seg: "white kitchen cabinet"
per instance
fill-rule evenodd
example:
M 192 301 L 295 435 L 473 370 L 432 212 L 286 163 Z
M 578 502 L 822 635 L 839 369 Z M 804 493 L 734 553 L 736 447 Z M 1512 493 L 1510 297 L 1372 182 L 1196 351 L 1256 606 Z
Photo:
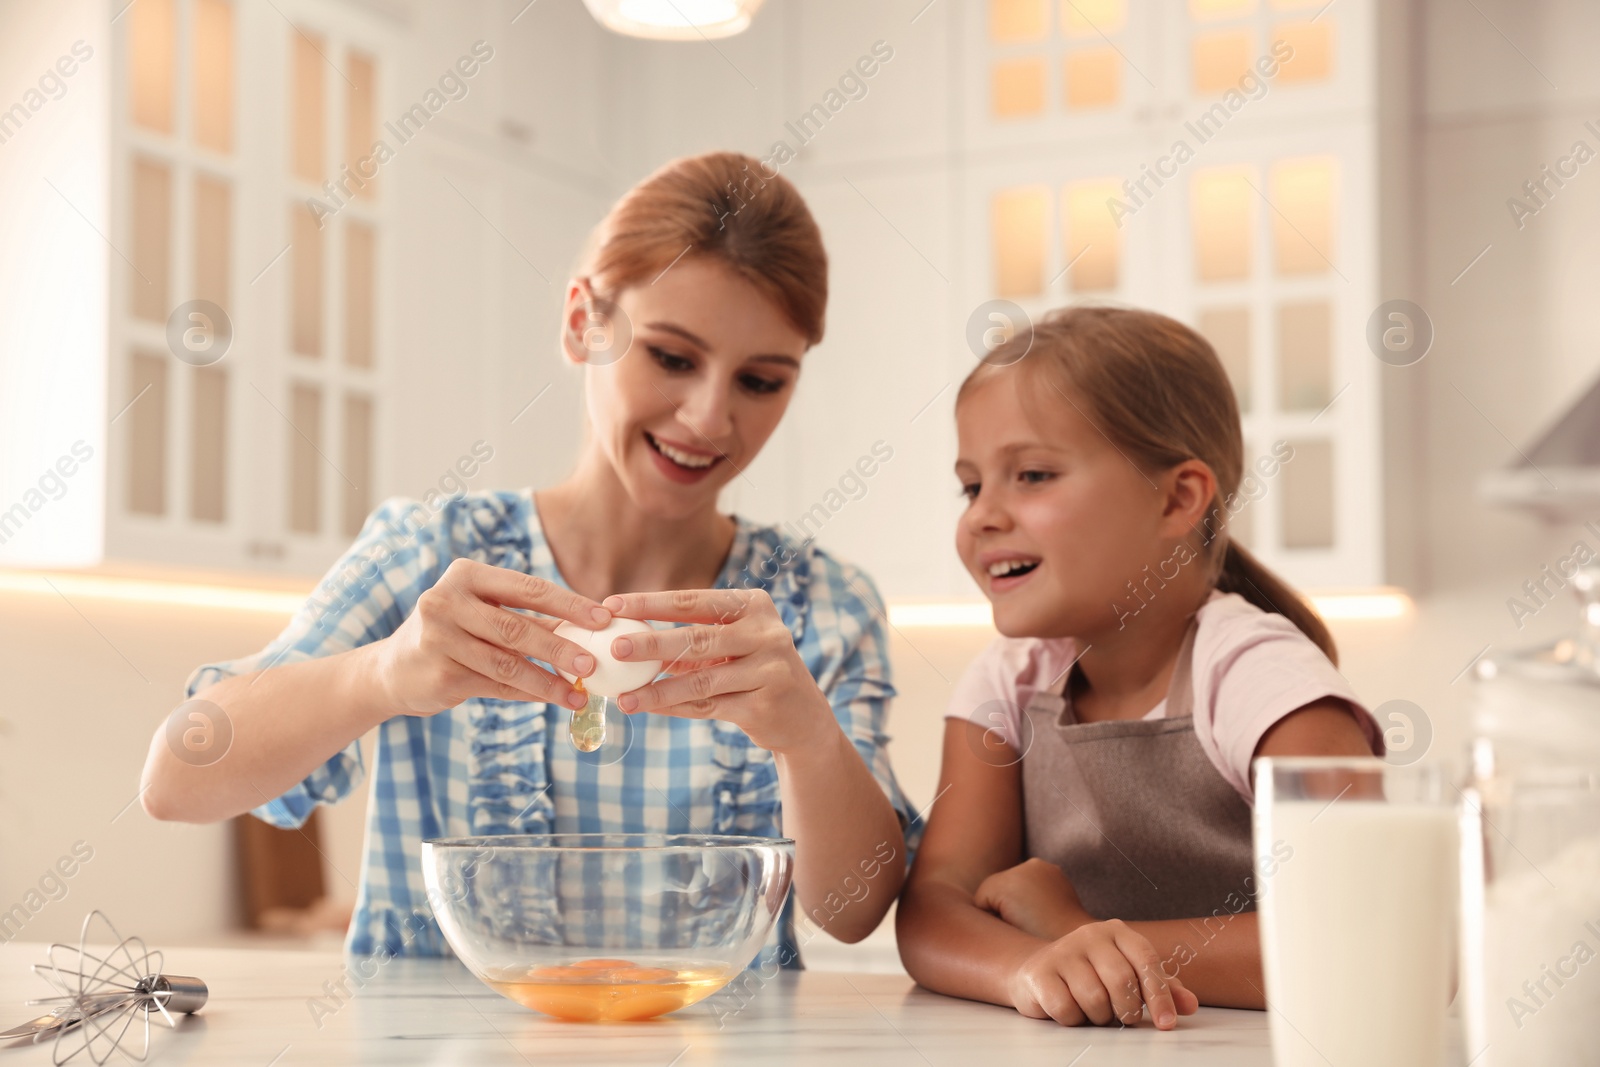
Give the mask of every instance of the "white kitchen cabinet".
M 544 483 L 562 474 L 582 429 L 574 377 L 555 358 L 560 289 L 585 234 L 611 200 L 610 173 L 597 155 L 601 32 L 579 5 L 343 3 L 326 0 L 141 0 L 102 17 L 82 4 L 27 34 L 45 44 L 89 26 L 88 55 L 66 104 L 78 121 L 71 155 L 11 155 L 41 172 L 6 177 L 21 192 L 44 189 L 43 220 L 84 246 L 39 237 L 39 248 L 73 248 L 83 276 L 105 283 L 74 287 L 92 313 L 72 313 L 69 332 L 53 305 L 13 331 L 22 339 L 85 333 L 69 361 L 6 363 L 8 384 L 45 371 L 71 419 L 53 418 L 9 384 L 0 429 L 0 489 L 17 498 L 80 437 L 88 454 L 66 503 L 18 512 L 0 540 L 0 560 L 12 565 L 94 565 L 319 574 L 345 546 L 378 500 L 454 486 L 456 462 L 484 440 L 503 458 L 473 485 Z M 544 384 L 554 386 L 530 415 L 511 421 Z M 206 346 L 232 329 L 226 351 Z M 88 107 L 98 85 L 108 106 Z M 223 314 L 185 306 L 201 299 Z
M 1365 341 L 1366 318 L 1395 288 L 1396 239 L 1380 231 L 1405 143 L 1384 124 L 1407 105 L 1380 70 L 1396 39 L 1374 0 L 1325 5 L 1300 0 L 980 0 L 853 5 L 772 0 L 746 34 L 714 44 L 637 42 L 601 31 L 578 4 L 497 0 L 458 5 L 322 0 L 139 0 L 104 31 L 111 105 L 103 133 L 110 157 L 49 172 L 111 240 L 100 268 L 109 279 L 104 365 L 85 367 L 85 387 L 102 393 L 103 504 L 84 520 L 81 494 L 37 517 L 28 536 L 0 544 L 0 558 L 25 564 L 70 557 L 46 550 L 73 541 L 73 562 L 120 561 L 316 574 L 343 547 L 364 507 L 394 493 L 423 494 L 481 439 L 497 451 L 479 485 L 541 485 L 563 474 L 581 438 L 580 375 L 561 364 L 555 341 L 562 286 L 588 230 L 620 191 L 671 157 L 722 147 L 766 157 L 779 139 L 800 151 L 783 169 L 813 204 L 833 260 L 828 336 L 808 362 L 794 413 L 723 503 L 762 522 L 804 514 L 877 439 L 897 454 L 818 540 L 872 570 L 891 599 L 973 595 L 948 545 L 955 512 L 953 387 L 974 363 L 964 334 L 974 308 L 1002 296 L 1034 315 L 1072 301 L 1116 301 L 1168 312 L 1212 336 L 1236 380 L 1251 455 L 1285 438 L 1307 462 L 1289 464 L 1236 527 L 1240 538 L 1297 585 L 1364 586 L 1386 581 L 1382 374 Z M 494 55 L 379 171 L 375 184 L 314 232 L 295 218 L 349 149 L 353 89 L 370 63 L 377 134 L 427 96 L 480 39 Z M 192 367 L 169 354 L 164 318 L 186 298 L 216 291 L 222 262 L 234 345 L 214 367 Z M 1303 64 L 1230 111 L 1227 88 L 1283 39 Z M 0 460 L 14 485 L 47 459 L 38 419 L 20 410 Z M 155 85 L 168 125 L 135 114 L 133 35 L 158 41 Z M 222 66 L 197 41 L 232 40 L 231 108 L 201 84 Z M 1104 202 L 1142 178 L 1148 187 L 1118 227 Z M 345 274 L 371 255 L 371 298 L 351 300 Z M 1195 153 L 1158 183 L 1146 177 L 1183 138 Z M 821 104 L 830 115 L 801 146 L 792 124 Z M 102 175 L 110 203 L 99 210 L 83 189 Z M 207 131 L 227 115 L 233 137 L 224 150 Z M 840 79 L 886 47 L 859 82 Z M 132 264 L 163 279 L 155 295 Z
M 392 377 L 393 272 L 389 210 L 394 178 L 375 143 L 397 141 L 384 124 L 397 92 L 398 29 L 391 19 L 353 7 L 306 2 L 271 4 L 217 0 L 151 0 L 128 9 L 114 38 L 110 227 L 129 262 L 112 262 L 108 382 L 110 410 L 105 555 L 110 560 L 316 573 L 359 527 L 383 482 Z M 231 323 L 231 341 L 218 359 L 204 331 L 221 336 Z M 224 317 L 186 307 L 198 299 L 222 309 Z
M 749 34 L 724 47 L 623 45 L 642 62 L 612 104 L 629 130 L 637 128 L 635 174 L 705 143 L 737 114 L 732 145 L 766 156 L 777 139 L 799 147 L 793 120 L 827 100 L 843 72 L 881 41 L 894 55 L 835 105 L 784 169 L 818 214 L 833 263 L 828 337 L 808 361 L 794 415 L 728 498 L 771 522 L 801 514 L 824 493 L 856 441 L 890 440 L 897 453 L 861 499 L 842 509 L 818 540 L 870 568 L 891 599 L 969 597 L 976 593 L 949 550 L 955 505 L 953 387 L 976 363 L 965 336 L 970 316 L 990 299 L 1007 298 L 1032 317 L 1073 302 L 1112 302 L 1159 310 L 1197 327 L 1215 342 L 1237 384 L 1249 464 L 1285 439 L 1297 452 L 1235 521 L 1235 534 L 1296 586 L 1365 587 L 1393 579 L 1383 551 L 1385 479 L 1380 365 L 1365 342 L 1367 316 L 1394 291 L 1395 238 L 1382 232 L 1386 171 L 1405 148 L 1383 126 L 1407 104 L 1380 75 L 1381 54 L 1403 46 L 1392 26 L 1379 34 L 1379 4 L 1268 0 L 976 0 L 950 5 L 911 0 L 877 5 L 770 4 Z M 1247 81 L 1237 100 L 1227 93 L 1259 61 L 1274 75 Z M 742 83 L 734 67 L 761 70 L 759 92 Z M 635 98 L 650 89 L 645 121 L 633 118 Z M 1180 166 L 1169 158 L 1181 139 L 1194 151 Z M 1107 207 L 1113 197 L 1134 209 L 1118 220 Z
M 1160 310 L 1202 330 L 1219 349 L 1240 396 L 1247 466 L 1282 439 L 1296 452 L 1236 520 L 1234 534 L 1298 586 L 1367 586 L 1384 582 L 1379 362 L 1366 345 L 1366 320 L 1382 298 L 1379 185 L 1381 106 L 1376 4 L 1275 0 L 1168 0 L 1144 5 L 1122 0 L 991 0 L 961 8 L 968 49 L 963 117 L 976 156 L 962 209 L 973 258 L 964 282 L 970 307 L 991 296 L 1012 299 L 1031 315 L 1071 302 L 1114 302 Z

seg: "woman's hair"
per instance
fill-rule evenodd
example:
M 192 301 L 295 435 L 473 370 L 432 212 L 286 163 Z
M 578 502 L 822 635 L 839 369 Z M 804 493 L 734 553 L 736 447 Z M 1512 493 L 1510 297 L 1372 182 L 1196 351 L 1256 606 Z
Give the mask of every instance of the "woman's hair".
M 979 384 L 1001 373 L 1049 374 L 1049 386 L 1033 390 L 1032 395 L 1087 405 L 1086 413 L 1113 444 L 1146 473 L 1158 473 L 1191 458 L 1208 464 L 1218 486 L 1199 534 L 1201 553 L 1219 590 L 1239 594 L 1262 610 L 1286 616 L 1336 664 L 1337 648 L 1323 620 L 1303 598 L 1227 534 L 1228 507 L 1241 483 L 1244 444 L 1234 391 L 1212 346 L 1195 331 L 1168 317 L 1149 311 L 1104 307 L 1075 307 L 1053 310 L 1028 333 L 1018 332 L 999 346 L 962 383 L 957 403 Z
M 774 169 L 769 172 L 759 160 L 729 151 L 674 159 L 638 183 L 618 200 L 594 231 L 578 274 L 589 277 L 597 293 L 613 298 L 624 288 L 650 283 L 683 256 L 711 257 L 727 265 L 770 299 L 813 346 L 823 338 L 827 288 L 827 259 L 818 227 L 797 189 Z

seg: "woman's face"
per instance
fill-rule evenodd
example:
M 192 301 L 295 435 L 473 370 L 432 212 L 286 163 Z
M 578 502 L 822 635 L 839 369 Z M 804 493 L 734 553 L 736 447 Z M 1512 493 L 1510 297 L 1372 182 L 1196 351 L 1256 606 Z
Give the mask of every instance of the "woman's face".
M 1147 565 L 1154 571 L 1186 534 L 1215 486 L 1208 467 L 1194 459 L 1148 477 L 1107 440 L 1084 414 L 1088 405 L 1057 395 L 1042 373 L 997 372 L 962 399 L 956 413 L 959 447 L 956 472 L 969 503 L 957 527 L 957 549 L 964 564 L 992 604 L 996 626 L 1005 636 L 1084 636 L 1117 626 L 1119 616 L 1113 605 L 1131 600 L 1127 582 L 1140 580 Z M 1033 404 L 1023 403 L 1023 390 L 1045 394 Z M 1038 406 L 1050 409 L 1049 419 L 1035 417 Z
M 686 517 L 715 505 L 720 490 L 754 460 L 790 403 L 808 341 L 766 296 L 716 258 L 685 256 L 650 284 L 631 286 L 616 297 L 616 322 L 590 317 L 590 293 L 585 282 L 570 286 L 566 309 L 568 357 L 585 364 L 587 408 L 594 441 L 637 506 L 647 514 L 669 519 Z M 579 341 L 587 332 L 591 340 L 587 348 Z

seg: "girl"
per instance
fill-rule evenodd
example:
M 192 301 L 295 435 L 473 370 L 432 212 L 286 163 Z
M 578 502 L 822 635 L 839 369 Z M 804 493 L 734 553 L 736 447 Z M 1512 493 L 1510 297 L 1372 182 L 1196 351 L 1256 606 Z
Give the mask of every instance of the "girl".
M 1003 1005 L 1063 1024 L 1137 1022 L 1145 1007 L 1163 1030 L 1198 1005 L 1264 1007 L 1253 899 L 1250 762 L 1259 755 L 1368 754 L 1383 750 L 1377 725 L 1334 666 L 1334 643 L 1315 612 L 1228 536 L 1227 516 L 1241 507 L 1241 424 L 1232 389 L 1212 348 L 1191 329 L 1155 313 L 1107 308 L 1054 311 L 1031 333 L 1008 340 L 966 379 L 957 397 L 958 476 L 969 503 L 957 530 L 958 554 L 991 601 L 1000 634 L 957 684 L 947 715 L 940 792 L 897 916 L 901 957 L 912 976 L 932 990 Z M 1250 478 L 1255 487 L 1294 456 L 1282 445 Z
M 883 745 L 890 680 L 881 608 L 868 577 L 816 548 L 717 509 L 718 492 L 752 462 L 788 407 L 807 351 L 822 337 L 827 263 L 817 226 L 793 185 L 748 157 L 721 153 L 672 161 L 621 198 L 597 228 L 586 263 L 566 289 L 562 344 L 567 359 L 584 369 L 588 431 L 574 471 L 551 487 L 385 502 L 289 627 L 258 655 L 199 668 L 187 688 L 232 725 L 232 747 L 214 763 L 193 759 L 156 730 L 144 770 L 143 807 L 156 818 L 208 823 L 249 811 L 279 827 L 299 827 L 315 807 L 347 796 L 362 769 L 358 738 L 378 728 L 364 862 L 347 947 L 357 954 L 436 955 L 448 950 L 427 906 L 418 846 L 428 837 L 561 832 L 735 833 L 796 839 L 795 893 L 801 910 L 836 937 L 853 942 L 873 930 L 900 888 L 912 809 L 895 782 Z M 615 615 L 685 624 L 612 644 L 619 658 L 676 662 L 673 676 L 621 697 L 623 741 L 583 755 L 568 740 L 568 718 L 586 697 L 534 659 L 585 677 L 595 659 L 551 632 L 558 619 L 600 629 Z M 870 863 L 877 892 L 836 905 Z M 779 962 L 796 962 L 789 922 Z

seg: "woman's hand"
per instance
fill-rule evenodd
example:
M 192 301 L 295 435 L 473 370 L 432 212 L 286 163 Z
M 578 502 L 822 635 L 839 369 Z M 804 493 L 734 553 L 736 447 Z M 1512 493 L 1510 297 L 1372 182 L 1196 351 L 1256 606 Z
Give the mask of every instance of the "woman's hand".
M 1059 866 L 1039 858 L 1031 858 L 1022 863 L 990 875 L 980 884 L 974 896 L 974 903 L 1015 927 L 1043 940 L 1055 940 L 1094 920 L 1083 907 L 1073 887 Z
M 438 582 L 422 594 L 415 608 L 394 633 L 373 645 L 378 678 L 389 706 L 398 714 L 431 715 L 474 697 L 557 703 L 576 710 L 585 707 L 587 698 L 564 679 L 528 661 L 527 656 L 543 660 L 582 678 L 594 670 L 595 660 L 584 648 L 551 633 L 560 618 L 594 630 L 609 625 L 611 613 L 587 598 L 541 578 L 459 557 L 450 564 Z M 522 607 L 556 617 L 543 619 L 509 610 Z
M 713 718 L 739 726 L 757 744 L 779 755 L 812 747 L 840 732 L 831 707 L 797 652 L 791 634 L 766 591 L 757 590 L 682 590 L 666 592 L 623 594 L 607 598 L 603 604 L 618 616 L 692 624 L 646 634 L 617 637 L 611 651 L 620 660 L 662 660 L 671 676 L 619 697 L 616 704 L 626 713 L 649 712 L 689 718 Z
M 1015 973 L 1009 983 L 1012 1002 L 1020 1014 L 1032 1018 L 1050 1018 L 1064 1025 L 1121 1023 L 1134 1026 L 1140 1019 L 1145 1006 L 1149 1006 L 1152 1019 L 1159 1030 L 1175 1027 L 1178 1014 L 1191 1015 L 1198 1009 L 1198 998 L 1177 979 L 1163 976 L 1160 957 L 1151 942 L 1118 919 L 1088 923 L 1034 952 Z

